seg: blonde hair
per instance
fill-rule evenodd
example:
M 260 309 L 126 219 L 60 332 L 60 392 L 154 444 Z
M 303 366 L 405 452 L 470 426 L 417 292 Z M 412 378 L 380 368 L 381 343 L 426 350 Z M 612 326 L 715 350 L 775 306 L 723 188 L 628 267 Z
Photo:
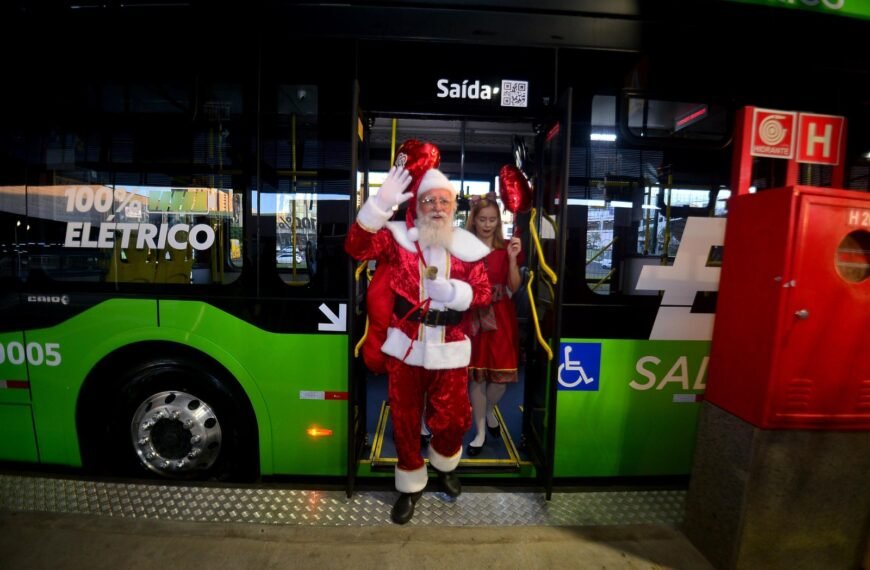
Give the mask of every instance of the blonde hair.
M 501 214 L 497 202 L 492 198 L 482 197 L 478 200 L 473 200 L 469 214 L 466 223 L 466 229 L 477 236 L 475 221 L 481 210 L 487 207 L 494 207 L 499 217 L 499 222 L 495 228 L 493 238 L 493 249 L 505 249 L 504 238 L 501 221 Z

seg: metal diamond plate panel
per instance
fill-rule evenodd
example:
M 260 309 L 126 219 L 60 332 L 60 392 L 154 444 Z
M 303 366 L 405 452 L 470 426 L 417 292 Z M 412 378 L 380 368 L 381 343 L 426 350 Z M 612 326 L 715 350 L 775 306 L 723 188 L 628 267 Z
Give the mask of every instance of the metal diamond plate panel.
M 15 511 L 37 511 L 91 514 L 119 517 L 192 521 L 233 522 L 318 526 L 359 526 L 390 525 L 390 510 L 397 494 L 385 491 L 362 491 L 348 499 L 343 491 L 292 490 L 268 487 L 220 487 L 209 485 L 189 485 L 113 483 L 86 480 L 0 474 L 0 509 Z M 547 526 L 653 524 L 678 526 L 682 521 L 686 491 L 682 490 L 608 491 L 554 493 L 549 502 L 542 493 L 516 492 L 477 492 L 471 487 L 458 498 L 452 499 L 442 493 L 426 493 L 417 504 L 415 515 L 409 524 L 419 526 L 491 526 L 538 525 Z

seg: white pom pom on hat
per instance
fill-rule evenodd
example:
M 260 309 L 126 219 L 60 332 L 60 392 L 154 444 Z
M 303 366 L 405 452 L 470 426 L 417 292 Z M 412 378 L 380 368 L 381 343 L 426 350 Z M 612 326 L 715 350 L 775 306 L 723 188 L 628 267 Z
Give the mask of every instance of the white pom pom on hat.
M 423 195 L 426 192 L 435 189 L 443 189 L 451 191 L 454 195 L 454 196 L 458 194 L 457 190 L 443 173 L 437 169 L 429 169 L 424 175 L 420 181 L 416 194 L 418 197 Z

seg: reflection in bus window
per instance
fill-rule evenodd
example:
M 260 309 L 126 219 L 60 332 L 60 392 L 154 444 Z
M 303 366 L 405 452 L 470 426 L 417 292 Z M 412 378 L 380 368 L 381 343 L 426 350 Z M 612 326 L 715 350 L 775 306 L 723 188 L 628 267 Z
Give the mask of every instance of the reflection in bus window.
M 239 276 L 241 255 L 241 217 L 232 211 L 242 203 L 234 199 L 233 192 L 212 188 L 196 188 L 88 185 L 27 186 L 26 193 L 30 224 L 39 240 L 26 243 L 22 278 L 44 278 L 57 281 L 186 284 L 229 283 Z
M 505 209 L 504 204 L 500 198 L 499 179 L 497 175 L 491 181 L 466 179 L 461 182 L 463 188 L 460 192 L 460 180 L 450 180 L 458 192 L 457 209 L 453 222 L 455 227 L 464 228 L 466 224 L 472 201 L 476 197 L 493 196 L 501 213 L 503 234 L 506 239 L 513 235 L 515 217 L 513 213 Z M 378 189 L 388 173 L 384 171 L 370 171 L 369 176 L 369 189 L 371 197 L 377 195 Z M 357 176 L 359 187 L 363 188 L 363 173 L 359 172 Z
M 724 217 L 726 213 L 725 203 L 730 195 L 730 190 L 670 189 L 651 185 L 638 190 L 638 200 L 576 199 L 569 200 L 569 213 L 582 215 L 576 206 L 586 206 L 586 284 L 598 294 L 629 293 L 632 287 L 622 289 L 613 281 L 619 272 L 632 271 L 632 267 L 653 264 L 669 264 L 677 254 L 687 219 L 692 216 L 709 217 Z
M 284 282 L 291 285 L 306 284 L 310 281 L 316 261 L 314 254 L 317 243 L 317 194 L 301 193 L 280 193 L 275 195 L 276 203 L 275 221 L 276 227 L 276 264 L 279 274 Z M 309 185 L 300 183 L 297 187 Z
M 691 159 L 675 153 L 661 138 L 675 136 L 713 140 L 704 133 L 723 133 L 724 123 L 719 106 L 703 103 L 685 103 L 629 98 L 628 113 L 623 119 L 629 127 L 643 129 L 643 145 L 633 146 L 638 141 L 621 135 L 617 123 L 617 96 L 597 95 L 592 98 L 590 124 L 575 129 L 579 134 L 572 141 L 571 185 L 568 209 L 570 232 L 567 245 L 572 267 L 568 268 L 569 279 L 577 279 L 570 294 L 585 295 L 591 292 L 598 295 L 654 295 L 658 292 L 637 289 L 637 279 L 645 265 L 671 265 L 680 246 L 687 220 L 692 217 L 724 217 L 730 191 L 719 183 L 699 184 L 679 180 L 669 160 L 691 163 Z
M 627 100 L 627 125 L 631 135 L 644 139 L 659 137 L 672 140 L 683 139 L 699 142 L 705 141 L 717 144 L 725 143 L 730 133 L 730 125 L 724 108 L 704 102 L 667 101 L 630 96 Z

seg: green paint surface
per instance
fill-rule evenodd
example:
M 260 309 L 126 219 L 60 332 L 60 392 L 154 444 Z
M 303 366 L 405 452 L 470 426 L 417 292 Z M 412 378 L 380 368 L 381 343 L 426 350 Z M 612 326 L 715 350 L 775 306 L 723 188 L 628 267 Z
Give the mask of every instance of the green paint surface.
M 347 458 L 347 400 L 309 399 L 318 397 L 318 392 L 347 392 L 347 336 L 330 334 L 278 334 L 264 331 L 203 303 L 176 301 L 161 301 L 161 329 L 210 354 L 230 370 L 243 386 L 254 406 L 260 429 L 262 474 L 325 475 L 345 474 Z M 306 432 L 312 428 L 332 430 L 332 436 L 312 437 Z
M 866 0 L 730 0 L 728 1 L 748 4 L 752 4 L 787 9 L 796 9 L 815 12 L 819 14 L 829 14 L 864 19 L 870 19 L 870 3 Z
M 0 444 L 0 461 L 10 461 L 37 462 L 39 458 L 37 451 L 33 428 L 30 406 L 0 404 Z
M 97 363 L 115 350 L 137 342 L 160 341 L 179 343 L 200 351 L 222 364 L 241 384 L 254 410 L 258 424 L 262 474 L 337 475 L 345 473 L 346 458 L 347 400 L 305 399 L 317 396 L 317 392 L 347 392 L 347 337 L 343 335 L 315 334 L 307 335 L 269 333 L 207 304 L 193 301 L 161 301 L 158 327 L 158 303 L 153 300 L 114 299 L 95 306 L 55 327 L 26 332 L 27 343 L 56 344 L 61 363 L 51 366 L 46 363 L 29 366 L 34 420 L 41 462 L 80 467 L 81 462 L 75 424 L 76 401 L 84 380 Z M 310 428 L 332 429 L 332 436 L 312 437 L 306 432 Z M 25 448 L 14 460 L 30 461 Z M 7 375 L 16 371 L 0 368 Z
M 563 339 L 563 342 L 586 343 L 602 343 L 599 391 L 578 391 L 560 390 L 557 394 L 556 446 L 554 473 L 556 477 L 682 475 L 690 472 L 700 402 L 693 401 L 696 395 L 703 393 L 706 376 L 706 361 L 710 345 L 709 341 L 652 341 L 585 339 Z

